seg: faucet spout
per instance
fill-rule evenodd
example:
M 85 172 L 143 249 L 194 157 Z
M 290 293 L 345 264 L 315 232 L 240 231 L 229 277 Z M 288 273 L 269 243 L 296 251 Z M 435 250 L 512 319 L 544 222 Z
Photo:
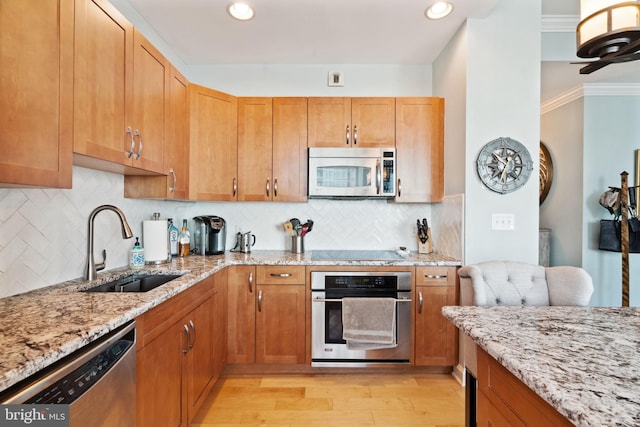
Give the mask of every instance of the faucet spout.
M 101 270 L 105 268 L 106 252 L 107 251 L 103 250 L 103 259 L 100 263 L 96 264 L 93 252 L 94 244 L 94 219 L 98 213 L 104 210 L 111 210 L 117 214 L 121 225 L 123 239 L 128 239 L 133 237 L 133 234 L 124 214 L 122 210 L 115 206 L 111 205 L 101 205 L 94 209 L 89 216 L 88 225 L 88 235 L 87 262 L 84 279 L 93 280 L 97 278 L 97 271 Z

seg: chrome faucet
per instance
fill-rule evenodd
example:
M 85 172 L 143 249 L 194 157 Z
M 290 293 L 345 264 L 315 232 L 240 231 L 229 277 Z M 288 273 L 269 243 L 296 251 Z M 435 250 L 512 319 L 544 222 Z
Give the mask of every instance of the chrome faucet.
M 94 209 L 89 216 L 88 225 L 88 237 L 87 262 L 84 279 L 93 280 L 97 278 L 97 271 L 103 270 L 105 267 L 106 255 L 106 250 L 103 249 L 102 253 L 103 259 L 100 263 L 96 264 L 94 258 L 93 250 L 94 242 L 94 219 L 98 213 L 104 210 L 110 210 L 116 213 L 119 217 L 122 229 L 122 235 L 123 239 L 128 239 L 133 237 L 133 234 L 122 210 L 112 205 L 101 205 Z

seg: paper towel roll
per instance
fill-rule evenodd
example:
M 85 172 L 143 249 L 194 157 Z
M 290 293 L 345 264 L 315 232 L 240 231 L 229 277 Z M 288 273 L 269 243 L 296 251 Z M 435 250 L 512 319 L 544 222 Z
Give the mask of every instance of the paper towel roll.
M 145 263 L 151 263 L 155 264 L 169 261 L 169 256 L 168 225 L 167 220 L 145 220 L 143 223 L 143 243 L 145 258 Z

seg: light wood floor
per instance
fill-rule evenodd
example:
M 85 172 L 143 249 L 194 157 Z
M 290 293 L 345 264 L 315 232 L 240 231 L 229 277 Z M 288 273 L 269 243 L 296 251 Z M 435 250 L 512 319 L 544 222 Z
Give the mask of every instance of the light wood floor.
M 233 376 L 220 379 L 190 427 L 251 425 L 286 426 L 405 426 L 442 427 L 464 426 L 464 388 L 450 375 L 428 374 L 391 374 L 375 375 L 345 374 L 341 375 L 329 374 Z

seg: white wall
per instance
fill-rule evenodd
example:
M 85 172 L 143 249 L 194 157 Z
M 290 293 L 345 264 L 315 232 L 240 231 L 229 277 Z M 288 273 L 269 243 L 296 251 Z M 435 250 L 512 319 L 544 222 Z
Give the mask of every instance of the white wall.
M 467 24 L 467 105 L 465 161 L 465 263 L 471 263 L 499 259 L 538 263 L 538 167 L 534 171 L 526 186 L 514 192 L 504 195 L 492 192 L 483 186 L 475 171 L 477 155 L 485 143 L 499 137 L 512 137 L 526 146 L 535 165 L 539 163 L 540 83 L 540 27 L 541 5 L 540 0 L 501 0 L 486 19 L 470 19 Z M 515 215 L 515 231 L 492 231 L 491 226 L 492 213 L 509 213 Z

